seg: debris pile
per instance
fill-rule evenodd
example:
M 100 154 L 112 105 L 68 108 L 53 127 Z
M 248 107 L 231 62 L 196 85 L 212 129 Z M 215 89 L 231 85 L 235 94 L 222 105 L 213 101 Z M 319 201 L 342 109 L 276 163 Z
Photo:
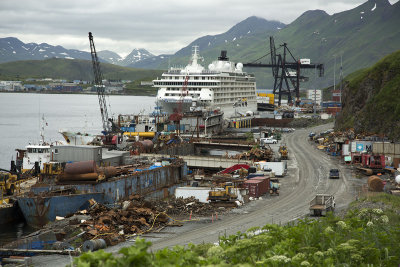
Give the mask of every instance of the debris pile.
M 101 236 L 106 241 L 107 245 L 114 245 L 124 240 L 124 236 L 142 233 L 151 229 L 155 229 L 168 223 L 168 218 L 166 214 L 158 211 L 150 202 L 142 201 L 137 198 L 130 201 L 124 201 L 121 208 L 110 209 L 104 205 L 94 202 L 90 209 L 87 211 L 82 211 L 79 213 L 88 213 L 91 219 L 81 222 L 80 226 L 83 227 L 86 232 L 85 239 L 92 239 Z
M 155 205 L 159 211 L 162 211 L 168 214 L 173 215 L 188 215 L 193 214 L 203 216 L 210 215 L 215 212 L 219 210 L 218 208 L 206 203 L 199 202 L 199 200 L 194 197 L 187 198 L 170 198 L 170 199 L 157 202 Z
M 252 148 L 252 149 L 248 151 L 241 154 L 236 155 L 235 158 L 242 159 L 258 161 L 263 160 L 267 161 L 271 161 L 274 157 L 274 154 L 271 148 L 262 149 L 255 147 Z

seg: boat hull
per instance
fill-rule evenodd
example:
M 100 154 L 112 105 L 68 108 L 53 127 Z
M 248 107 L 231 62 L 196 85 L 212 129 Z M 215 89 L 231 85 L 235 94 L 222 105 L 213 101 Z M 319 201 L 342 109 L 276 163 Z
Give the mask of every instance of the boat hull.
M 18 222 L 23 220 L 23 217 L 21 212 L 19 208 L 17 203 L 14 204 L 14 205 L 7 207 L 0 207 L 0 225 Z
M 57 216 L 66 217 L 64 216 L 70 215 L 76 212 L 76 211 L 85 209 L 89 207 L 89 203 L 88 200 L 93 199 L 100 203 L 104 202 L 104 193 L 88 193 L 86 194 L 79 194 L 60 196 L 42 197 L 38 196 L 32 197 L 23 197 L 18 199 L 19 205 L 22 212 L 26 221 L 30 226 L 37 227 L 41 227 L 46 224 L 50 221 L 54 221 Z
M 88 200 L 93 199 L 102 204 L 113 204 L 119 201 L 126 199 L 131 195 L 136 194 L 148 199 L 161 199 L 173 195 L 176 187 L 187 185 L 186 179 L 187 169 L 186 163 L 182 162 L 181 165 L 170 166 L 170 165 L 147 170 L 139 170 L 133 175 L 126 175 L 121 177 L 117 177 L 95 184 L 73 184 L 67 186 L 75 188 L 77 192 L 91 192 L 87 193 L 61 196 L 50 196 L 46 197 L 46 192 L 56 190 L 60 190 L 66 186 L 51 186 L 35 187 L 30 190 L 37 196 L 29 197 L 23 197 L 18 200 L 22 212 L 28 224 L 33 227 L 40 227 L 50 222 L 55 220 L 56 216 L 66 216 L 88 207 Z

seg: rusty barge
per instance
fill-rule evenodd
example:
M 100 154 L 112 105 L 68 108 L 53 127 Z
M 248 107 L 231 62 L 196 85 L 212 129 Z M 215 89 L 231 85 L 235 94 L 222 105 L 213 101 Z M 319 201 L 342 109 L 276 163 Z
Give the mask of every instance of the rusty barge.
M 176 187 L 186 185 L 187 167 L 186 163 L 180 159 L 174 158 L 169 158 L 159 162 L 156 162 L 149 166 L 121 166 L 116 168 L 112 171 L 105 172 L 103 167 L 102 175 L 97 175 L 98 179 L 89 178 L 95 175 L 89 173 L 82 176 L 87 180 L 78 180 L 79 175 L 70 175 L 71 180 L 66 180 L 60 172 L 55 175 L 46 175 L 42 177 L 41 182 L 32 187 L 30 192 L 26 195 L 18 199 L 19 206 L 26 221 L 30 226 L 37 227 L 41 227 L 51 221 L 55 221 L 57 216 L 64 217 L 71 215 L 77 211 L 85 209 L 89 207 L 89 200 L 93 199 L 97 202 L 103 204 L 114 204 L 126 199 L 131 195 L 137 194 L 149 199 L 160 199 L 173 195 Z M 54 171 L 54 165 L 50 171 Z M 53 178 L 53 182 L 48 180 Z

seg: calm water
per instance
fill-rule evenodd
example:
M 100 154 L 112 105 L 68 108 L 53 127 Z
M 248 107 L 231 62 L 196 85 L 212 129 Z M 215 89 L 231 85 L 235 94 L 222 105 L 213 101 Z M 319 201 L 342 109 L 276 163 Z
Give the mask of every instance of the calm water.
M 45 127 L 45 141 L 52 141 L 63 140 L 63 137 L 57 132 L 61 129 L 76 131 L 84 131 L 95 134 L 100 134 L 102 129 L 102 124 L 97 95 L 72 95 L 9 93 L 0 93 L 0 168 L 10 169 L 10 160 L 15 158 L 16 153 L 15 148 L 23 148 L 30 143 L 38 143 L 40 136 L 40 122 L 43 114 L 48 126 Z M 111 107 L 111 113 L 116 117 L 120 114 L 137 114 L 140 112 L 148 113 L 152 111 L 155 105 L 155 97 L 133 96 L 108 96 L 107 101 Z M 23 223 L 2 226 L 0 233 L 0 246 L 5 243 L 16 239 L 21 236 L 34 231 Z
M 10 160 L 15 157 L 16 153 L 15 148 L 23 148 L 30 143 L 37 143 L 40 138 L 40 122 L 43 114 L 48 125 L 44 131 L 46 141 L 52 141 L 63 140 L 63 137 L 57 132 L 62 129 L 73 131 L 85 131 L 89 133 L 97 134 L 101 134 L 102 124 L 100 110 L 97 95 L 84 95 L 82 94 L 74 95 L 44 94 L 0 93 L 0 168 L 10 169 Z M 135 96 L 110 96 L 106 98 L 110 106 L 109 110 L 115 118 L 120 114 L 136 114 L 140 112 L 150 113 L 155 105 L 155 97 Z

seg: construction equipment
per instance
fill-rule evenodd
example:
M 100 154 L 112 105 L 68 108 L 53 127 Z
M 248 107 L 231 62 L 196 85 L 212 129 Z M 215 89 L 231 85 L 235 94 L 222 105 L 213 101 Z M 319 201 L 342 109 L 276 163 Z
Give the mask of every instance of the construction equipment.
M 58 162 L 46 162 L 48 163 L 43 163 L 43 168 L 41 172 L 41 174 L 53 175 L 57 175 L 63 172 L 62 164 Z
M 19 186 L 20 182 L 18 179 L 18 178 L 17 174 L 13 174 L 9 172 L 4 171 L 0 171 L 0 191 L 2 191 L 1 195 L 13 195 L 15 191 Z
M 280 184 L 278 179 L 270 179 L 270 189 L 269 191 L 270 195 L 275 195 L 279 196 L 279 194 Z
M 300 81 L 305 81 L 309 78 L 300 75 L 300 69 L 312 69 L 319 70 L 319 77 L 323 76 L 324 72 L 324 64 L 310 64 L 310 59 L 296 59 L 288 48 L 286 43 L 284 43 L 277 48 L 279 49 L 283 47 L 283 54 L 277 54 L 277 49 L 275 46 L 274 39 L 271 35 L 270 40 L 270 53 L 267 54 L 250 63 L 243 64 L 244 67 L 267 67 L 272 68 L 272 72 L 274 79 L 274 86 L 273 93 L 279 95 L 278 106 L 281 105 L 282 96 L 286 95 L 288 99 L 288 103 L 292 103 L 292 93 L 294 90 L 296 97 L 296 106 L 299 106 L 300 102 Z M 258 61 L 268 56 L 270 54 L 271 62 L 267 64 L 263 64 Z M 287 54 L 289 54 L 295 62 L 287 62 Z M 293 86 L 293 89 L 290 87 Z
M 310 215 L 313 216 L 325 216 L 327 212 L 332 211 L 334 211 L 335 207 L 334 195 L 322 194 L 318 194 L 311 200 L 310 205 Z
M 279 152 L 281 156 L 281 160 L 284 160 L 282 159 L 287 160 L 288 158 L 288 150 L 286 145 L 281 145 L 279 148 Z
M 103 81 L 103 76 L 100 67 L 100 62 L 99 62 L 94 43 L 92 34 L 93 33 L 89 32 L 89 37 L 91 53 L 92 63 L 94 75 L 94 87 L 96 88 L 102 119 L 103 129 L 103 133 L 105 136 L 103 143 L 107 145 L 111 144 L 116 145 L 119 139 L 111 133 L 117 133 L 119 130 L 118 126 L 114 123 L 112 118 L 109 117 L 105 95 L 105 86 L 102 81 Z
M 184 96 L 186 96 L 188 94 L 187 89 L 189 77 L 189 75 L 188 74 L 185 78 L 183 85 L 181 89 L 181 93 L 180 98 L 177 104 L 177 106 L 178 107 L 174 108 L 174 113 L 171 114 L 169 118 L 170 121 L 173 121 L 176 126 L 177 131 L 179 135 L 180 130 L 180 121 L 182 120 L 183 116 L 183 106 Z
M 209 195 L 208 200 L 212 201 L 210 202 L 221 201 L 231 201 L 238 198 L 234 191 L 234 186 L 229 185 L 225 185 L 224 188 L 224 190 L 218 190 L 212 189 L 214 190 L 209 191 Z

